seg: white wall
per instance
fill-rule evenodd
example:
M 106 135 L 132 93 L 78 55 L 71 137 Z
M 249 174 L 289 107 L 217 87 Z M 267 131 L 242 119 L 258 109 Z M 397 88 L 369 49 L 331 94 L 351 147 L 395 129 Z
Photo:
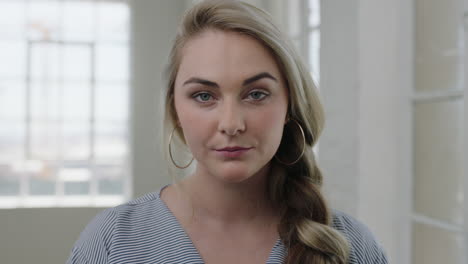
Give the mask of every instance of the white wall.
M 356 216 L 358 208 L 358 183 L 359 177 L 358 168 L 359 158 L 357 154 L 358 144 L 358 128 L 357 124 L 359 105 L 358 94 L 359 88 L 358 17 L 357 0 L 341 1 L 332 1 L 323 1 L 321 13 L 321 63 L 320 67 L 321 75 L 321 93 L 325 110 L 325 128 L 320 139 L 320 152 L 318 156 L 318 163 L 324 175 L 324 189 L 327 194 L 327 198 L 333 207 Z
M 325 191 L 333 207 L 343 210 L 353 215 L 368 225 L 386 250 L 392 263 L 409 263 L 409 210 L 411 202 L 410 191 L 411 186 L 410 175 L 410 104 L 409 97 L 412 86 L 412 1 L 400 0 L 360 0 L 342 1 L 328 0 L 322 2 L 322 27 L 321 90 L 326 111 L 326 128 L 320 142 L 319 164 L 324 172 Z
M 160 146 L 159 137 L 161 129 L 159 125 L 159 94 L 164 84 L 162 75 L 178 23 L 185 8 L 185 1 L 162 1 L 140 0 L 131 2 L 132 14 L 132 68 L 133 84 L 131 96 L 132 108 L 131 118 L 132 122 L 131 127 L 133 133 L 132 137 L 133 165 L 132 175 L 134 175 L 134 198 L 153 191 L 172 181 L 166 173 L 160 149 L 167 146 Z

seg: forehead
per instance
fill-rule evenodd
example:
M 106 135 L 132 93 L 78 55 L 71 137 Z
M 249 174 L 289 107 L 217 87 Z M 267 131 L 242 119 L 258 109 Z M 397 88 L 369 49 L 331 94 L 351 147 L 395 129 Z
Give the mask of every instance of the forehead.
M 189 40 L 183 48 L 181 56 L 181 62 L 175 85 L 183 79 L 193 77 L 200 77 L 215 81 L 230 81 L 234 82 L 243 80 L 261 72 L 268 72 L 274 75 L 279 79 L 281 75 L 275 59 L 270 50 L 265 47 L 257 40 L 249 36 L 234 32 L 230 32 L 215 30 L 208 30 Z

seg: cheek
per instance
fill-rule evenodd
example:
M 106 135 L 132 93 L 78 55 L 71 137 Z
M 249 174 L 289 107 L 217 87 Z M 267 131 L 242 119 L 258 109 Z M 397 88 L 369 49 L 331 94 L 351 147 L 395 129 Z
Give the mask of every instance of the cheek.
M 264 147 L 271 151 L 275 152 L 279 145 L 281 141 L 282 136 L 284 127 L 284 121 L 286 113 L 286 107 L 273 107 L 270 109 L 266 109 L 259 114 L 257 119 L 251 122 L 255 125 L 255 129 L 259 134 L 260 140 L 264 141 Z
M 200 110 L 190 106 L 191 105 L 184 102 L 176 103 L 176 112 L 177 112 L 181 128 L 182 128 L 185 140 L 188 146 L 192 152 L 197 152 L 199 145 L 202 145 L 205 140 L 208 136 L 207 128 L 210 128 L 209 120 Z

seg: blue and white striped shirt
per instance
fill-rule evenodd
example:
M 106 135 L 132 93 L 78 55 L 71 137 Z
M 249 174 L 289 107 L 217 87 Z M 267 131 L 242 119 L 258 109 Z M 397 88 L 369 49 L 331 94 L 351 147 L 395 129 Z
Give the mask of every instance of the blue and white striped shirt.
M 81 234 L 74 246 L 67 262 L 69 264 L 122 264 L 126 263 L 139 264 L 170 263 L 199 264 L 204 263 L 200 255 L 190 239 L 175 217 L 161 198 L 160 191 L 151 193 L 119 206 L 107 209 L 97 215 L 88 225 Z M 332 227 L 339 231 L 347 238 L 351 245 L 350 264 L 388 264 L 384 251 L 366 226 L 343 212 L 333 211 L 333 218 Z M 287 248 L 279 239 L 270 253 L 267 264 L 278 264 L 283 263 L 287 254 Z

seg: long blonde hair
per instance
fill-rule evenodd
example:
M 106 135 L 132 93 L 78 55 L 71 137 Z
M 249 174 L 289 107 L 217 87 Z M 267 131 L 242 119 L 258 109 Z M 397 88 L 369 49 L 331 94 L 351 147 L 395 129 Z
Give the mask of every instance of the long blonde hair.
M 208 29 L 236 32 L 253 37 L 271 51 L 278 62 L 281 71 L 285 79 L 289 94 L 288 117 L 298 122 L 290 122 L 285 126 L 281 143 L 276 155 L 280 160 L 294 152 L 300 154 L 305 147 L 304 155 L 293 165 L 285 165 L 272 158 L 272 167 L 277 171 L 269 176 L 269 192 L 270 198 L 280 211 L 281 219 L 278 231 L 283 242 L 288 249 L 287 263 L 347 263 L 349 252 L 349 246 L 345 238 L 331 227 L 331 213 L 320 191 L 322 183 L 322 175 L 316 164 L 312 150 L 323 128 L 324 114 L 314 83 L 307 69 L 288 39 L 274 24 L 267 13 L 247 3 L 230 0 L 207 0 L 195 5 L 186 12 L 179 27 L 170 55 L 166 73 L 167 81 L 164 98 L 165 116 L 164 140 L 167 144 L 170 131 L 175 127 L 179 140 L 184 141 L 182 131 L 177 126 L 177 117 L 174 104 L 174 85 L 181 59 L 181 51 L 188 40 Z M 298 128 L 297 123 L 303 128 L 306 146 L 303 145 L 302 134 Z

